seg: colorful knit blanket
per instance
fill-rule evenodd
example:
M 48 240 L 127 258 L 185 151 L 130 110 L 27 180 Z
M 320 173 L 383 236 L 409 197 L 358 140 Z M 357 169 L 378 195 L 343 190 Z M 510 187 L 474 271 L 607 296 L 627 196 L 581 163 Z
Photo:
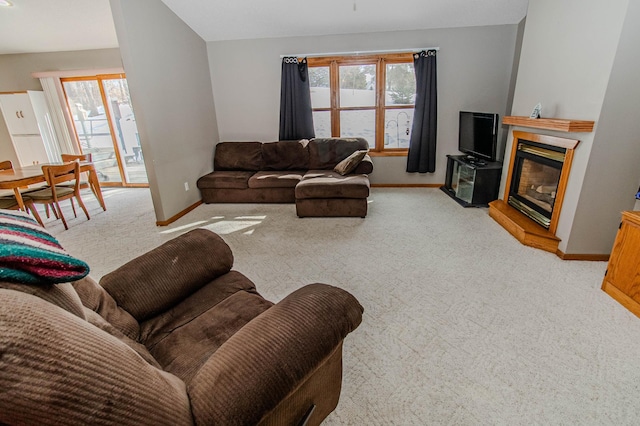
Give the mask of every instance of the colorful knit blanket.
M 51 284 L 68 282 L 81 279 L 89 273 L 89 266 L 84 262 L 69 255 L 60 245 L 58 241 L 33 219 L 25 213 L 18 211 L 0 209 L 0 280 L 20 283 L 35 284 Z

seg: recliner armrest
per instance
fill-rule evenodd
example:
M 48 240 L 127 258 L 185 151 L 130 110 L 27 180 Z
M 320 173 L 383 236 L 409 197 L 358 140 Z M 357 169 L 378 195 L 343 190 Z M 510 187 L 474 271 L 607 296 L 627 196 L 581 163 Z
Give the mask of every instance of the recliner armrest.
M 36 296 L 13 290 L 0 289 L 0 420 L 0 424 L 90 424 L 113 425 L 133 424 L 174 425 L 192 425 L 192 417 L 184 383 L 178 378 L 151 365 L 126 344 L 81 318 Z
M 256 424 L 303 381 L 361 322 L 363 308 L 351 294 L 341 289 L 323 284 L 310 284 L 296 291 L 251 321 L 224 343 L 207 361 L 187 386 L 195 422 L 199 424 Z

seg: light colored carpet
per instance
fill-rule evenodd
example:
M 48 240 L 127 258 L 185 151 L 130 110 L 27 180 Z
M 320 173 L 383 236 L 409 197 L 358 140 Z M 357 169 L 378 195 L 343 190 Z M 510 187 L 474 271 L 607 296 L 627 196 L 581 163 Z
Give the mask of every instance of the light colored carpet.
M 235 268 L 252 279 L 263 296 L 275 302 L 306 283 L 323 282 L 338 285 L 353 293 L 365 308 L 363 323 L 345 342 L 343 391 L 337 410 L 324 422 L 328 425 L 369 425 L 586 424 L 637 424 L 640 411 L 640 321 L 599 289 L 607 263 L 564 261 L 551 254 L 521 245 L 488 216 L 487 209 L 464 209 L 437 189 L 372 189 L 368 218 L 296 218 L 294 205 L 219 204 L 201 206 L 169 227 L 156 227 L 149 192 L 141 189 L 113 190 L 106 191 L 108 211 L 103 213 L 89 193 L 86 198 L 93 216 L 89 223 L 82 215 L 71 220 L 68 232 L 56 221 L 47 225 L 69 251 L 90 263 L 93 277 L 99 277 L 137 255 L 191 228 L 204 226 L 221 234 L 235 252 Z

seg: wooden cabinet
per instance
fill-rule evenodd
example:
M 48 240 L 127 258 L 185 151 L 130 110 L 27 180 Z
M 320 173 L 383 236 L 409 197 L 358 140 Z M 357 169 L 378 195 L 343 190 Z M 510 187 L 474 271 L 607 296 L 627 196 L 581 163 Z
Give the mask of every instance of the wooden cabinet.
M 51 123 L 51 119 L 43 92 L 37 91 L 29 91 L 25 92 L 4 94 L 0 95 L 0 108 L 10 134 L 14 149 L 21 166 L 26 166 L 55 161 L 59 158 L 54 154 L 60 150 L 56 148 L 56 141 Z
M 622 212 L 622 222 L 613 247 L 608 266 L 601 289 L 612 297 L 637 316 L 640 318 L 640 211 Z

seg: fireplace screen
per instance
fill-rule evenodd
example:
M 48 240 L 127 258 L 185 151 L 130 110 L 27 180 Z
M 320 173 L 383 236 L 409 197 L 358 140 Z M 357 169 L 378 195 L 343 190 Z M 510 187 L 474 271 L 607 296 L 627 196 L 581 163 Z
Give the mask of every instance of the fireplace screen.
M 508 203 L 547 229 L 550 224 L 563 164 L 564 152 L 557 151 L 541 147 L 536 144 L 519 142 L 513 173 Z

